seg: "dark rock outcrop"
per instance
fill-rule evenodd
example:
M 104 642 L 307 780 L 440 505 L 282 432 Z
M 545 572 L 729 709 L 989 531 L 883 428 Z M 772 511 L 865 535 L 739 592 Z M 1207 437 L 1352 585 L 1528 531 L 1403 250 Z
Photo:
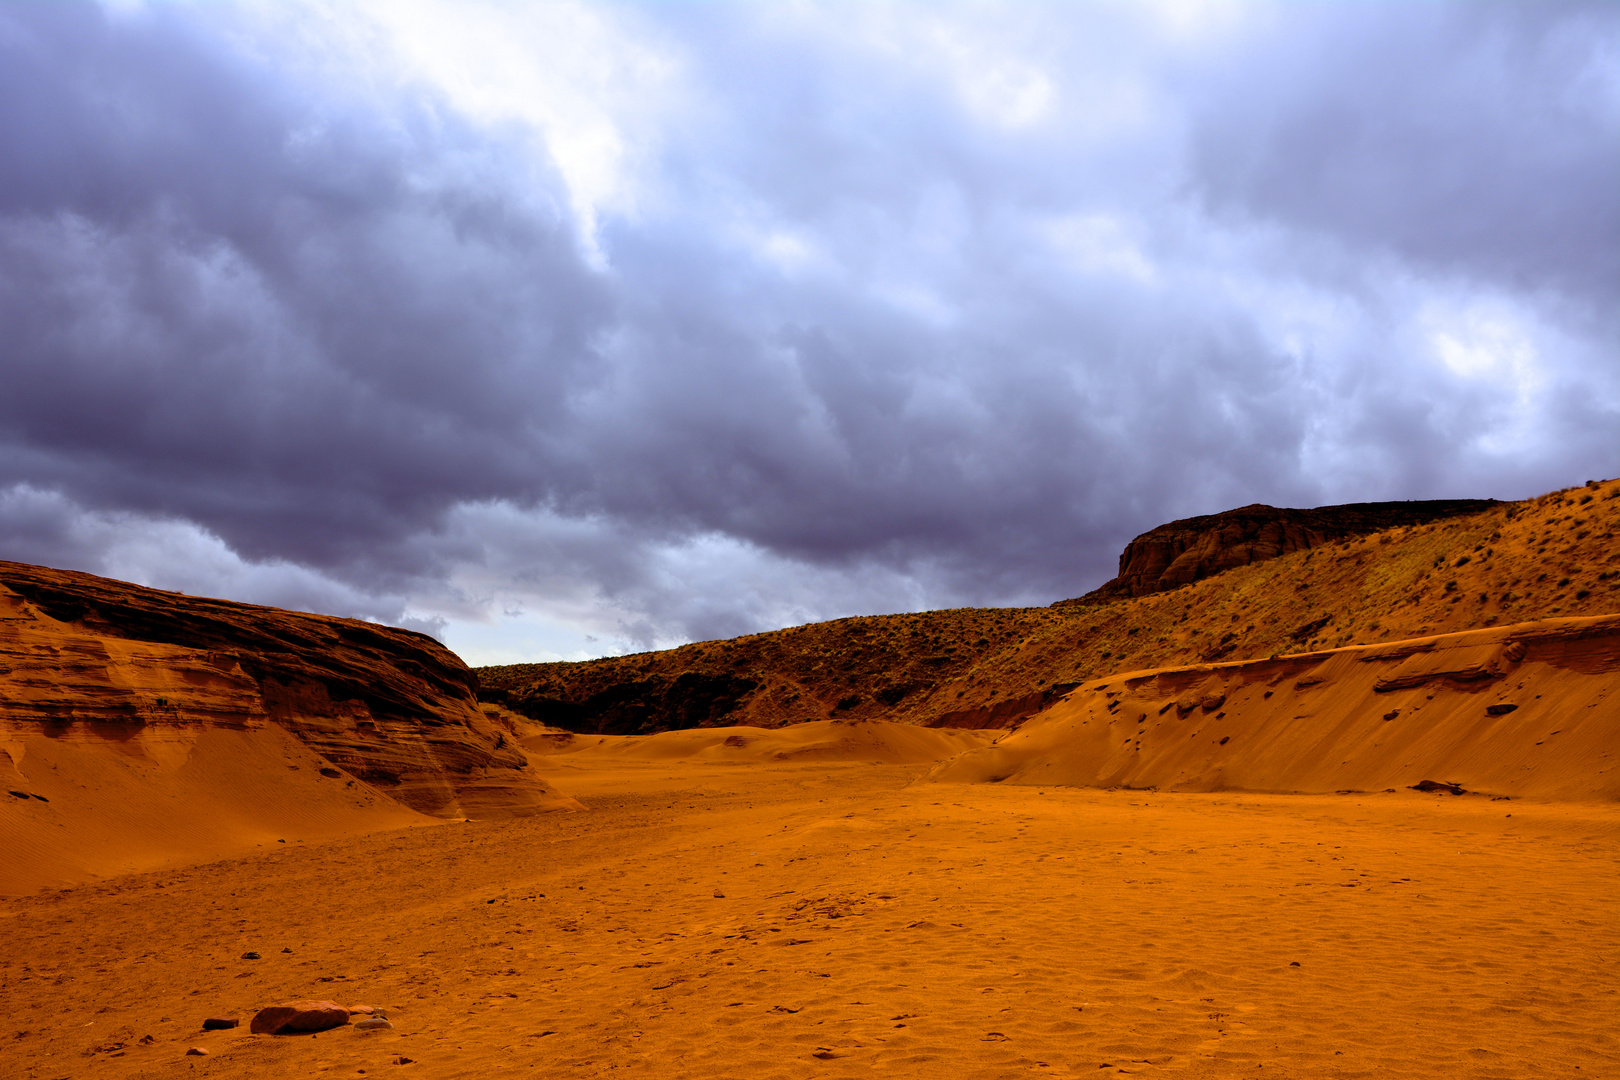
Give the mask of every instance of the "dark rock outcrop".
M 1003 700 L 991 705 L 945 712 L 929 720 L 926 725 L 931 728 L 951 728 L 977 730 L 1017 728 L 1030 717 L 1043 710 L 1077 687 L 1078 683 L 1061 683 L 1017 697 Z
M 485 700 L 499 702 L 537 722 L 583 734 L 632 735 L 733 723 L 732 713 L 760 685 L 756 680 L 739 676 L 685 671 L 671 677 L 661 675 L 613 684 L 577 702 L 543 694 L 512 694 L 493 689 L 484 691 Z
M 1120 554 L 1118 577 L 1083 597 L 1057 602 L 1061 605 L 1085 605 L 1141 596 L 1178 587 L 1232 569 L 1355 536 L 1484 511 L 1498 504 L 1495 500 L 1435 500 L 1346 504 L 1309 509 L 1293 509 L 1254 504 L 1221 513 L 1169 522 L 1135 538 Z
M 551 787 L 527 774 L 524 754 L 478 707 L 476 678 L 459 658 L 427 635 L 393 627 L 166 592 L 85 574 L 0 561 L 0 730 L 56 736 L 74 732 L 117 741 L 153 728 L 201 725 L 243 729 L 277 723 L 345 772 L 417 811 L 440 815 L 529 813 L 559 799 Z

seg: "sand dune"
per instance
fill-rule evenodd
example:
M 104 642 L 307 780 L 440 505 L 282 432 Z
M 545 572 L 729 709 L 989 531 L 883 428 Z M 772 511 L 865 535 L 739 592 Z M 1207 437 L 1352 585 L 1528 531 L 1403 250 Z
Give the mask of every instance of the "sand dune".
M 112 738 L 78 728 L 51 736 L 10 731 L 0 739 L 0 894 L 21 894 L 40 888 L 216 859 L 258 847 L 439 822 L 385 797 L 337 769 L 274 724 L 249 729 L 197 726 L 151 729 Z
M 1232 664 L 1200 665 L 1124 674 L 1090 682 L 994 745 L 964 754 L 935 768 L 936 780 L 1210 791 L 1229 790 L 1319 792 L 1403 788 L 1432 779 L 1491 794 L 1559 799 L 1620 800 L 1620 616 L 1562 619 Z
M 746 726 L 677 730 L 649 736 L 618 736 L 555 734 L 534 735 L 519 740 L 525 748 L 540 754 L 567 754 L 607 759 L 658 761 L 684 759 L 739 762 L 854 761 L 893 764 L 933 763 L 989 744 L 997 732 L 924 729 L 911 725 L 875 720 L 811 722 L 776 730 Z

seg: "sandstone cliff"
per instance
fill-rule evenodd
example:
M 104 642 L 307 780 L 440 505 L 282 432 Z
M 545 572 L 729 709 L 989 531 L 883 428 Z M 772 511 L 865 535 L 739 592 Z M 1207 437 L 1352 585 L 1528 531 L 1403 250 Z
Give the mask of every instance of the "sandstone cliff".
M 1309 509 L 1279 508 L 1257 503 L 1221 513 L 1173 521 L 1134 538 L 1120 554 L 1118 577 L 1081 598 L 1059 601 L 1057 605 L 1084 605 L 1146 595 L 1186 585 L 1222 572 L 1351 537 L 1484 511 L 1498 504 L 1493 500 L 1435 500 L 1347 504 Z
M 100 741 L 129 753 L 187 739 L 196 729 L 283 729 L 319 756 L 327 773 L 360 781 L 410 809 L 441 817 L 522 814 L 567 801 L 530 773 L 513 736 L 478 710 L 475 677 L 457 657 L 428 636 L 391 627 L 159 591 L 85 574 L 0 561 L 0 744 L 15 774 L 31 740 Z

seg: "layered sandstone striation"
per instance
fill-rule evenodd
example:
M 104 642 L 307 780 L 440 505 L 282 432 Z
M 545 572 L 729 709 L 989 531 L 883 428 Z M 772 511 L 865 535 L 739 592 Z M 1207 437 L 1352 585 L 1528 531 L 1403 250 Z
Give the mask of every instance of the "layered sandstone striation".
M 203 728 L 255 732 L 274 725 L 314 752 L 331 774 L 360 781 L 409 809 L 441 817 L 524 814 L 558 803 L 562 797 L 529 774 L 513 734 L 478 709 L 475 677 L 457 657 L 426 635 L 392 627 L 160 591 L 80 573 L 0 561 L 0 736 L 15 774 L 31 740 L 101 742 L 129 751 L 190 743 Z
M 1308 509 L 1279 508 L 1257 503 L 1220 513 L 1169 522 L 1137 537 L 1121 552 L 1118 577 L 1083 597 L 1057 602 L 1061 605 L 1102 603 L 1177 588 L 1229 570 L 1353 537 L 1485 511 L 1499 504 L 1494 500 L 1432 500 L 1346 504 Z

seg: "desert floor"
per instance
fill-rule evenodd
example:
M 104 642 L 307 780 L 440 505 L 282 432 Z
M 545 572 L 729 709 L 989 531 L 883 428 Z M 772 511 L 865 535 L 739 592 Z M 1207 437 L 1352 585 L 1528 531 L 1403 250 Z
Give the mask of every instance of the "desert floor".
M 411 1076 L 975 1077 L 1136 1075 L 1202 1077 L 1620 1077 L 1619 807 L 1401 793 L 1324 796 L 1194 794 L 918 783 L 923 766 L 594 761 L 559 757 L 537 764 L 591 809 L 505 822 L 456 823 L 282 847 L 249 857 L 0 901 L 0 1078 Z M 303 1037 L 249 1036 L 244 1022 L 258 1006 L 303 996 L 386 1008 L 396 1029 L 371 1035 L 349 1028 Z M 202 1018 L 225 1012 L 245 1019 L 238 1031 L 202 1033 Z

